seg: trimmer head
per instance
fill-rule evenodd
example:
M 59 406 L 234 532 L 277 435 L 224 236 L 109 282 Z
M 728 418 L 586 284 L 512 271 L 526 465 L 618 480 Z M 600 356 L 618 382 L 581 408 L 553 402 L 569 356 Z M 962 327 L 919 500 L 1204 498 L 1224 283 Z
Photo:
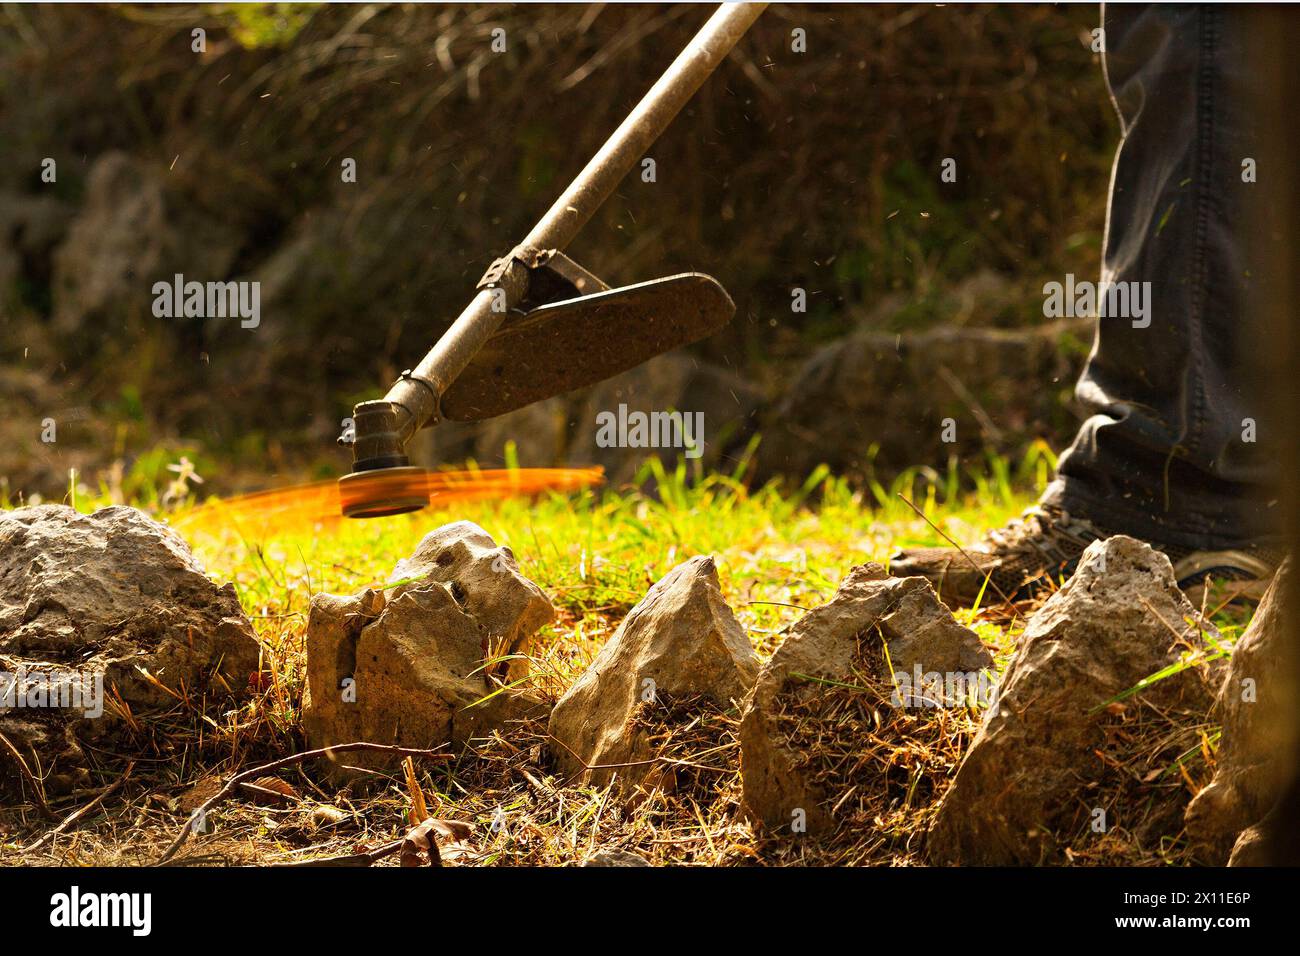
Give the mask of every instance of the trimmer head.
M 494 417 L 558 394 L 592 385 L 637 366 L 654 357 L 714 335 L 734 316 L 735 305 L 718 280 L 700 273 L 687 273 L 550 302 L 506 318 L 441 397 L 441 416 L 447 420 L 472 421 Z
M 424 467 L 400 466 L 353 472 L 338 479 L 342 515 L 352 518 L 369 518 L 397 515 L 422 509 L 429 505 L 428 475 Z

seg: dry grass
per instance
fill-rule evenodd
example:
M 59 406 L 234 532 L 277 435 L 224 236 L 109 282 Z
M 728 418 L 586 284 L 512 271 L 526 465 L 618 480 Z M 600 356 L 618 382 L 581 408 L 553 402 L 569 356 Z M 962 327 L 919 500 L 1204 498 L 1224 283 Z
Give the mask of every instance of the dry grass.
M 896 694 L 881 652 L 883 642 L 877 629 L 860 635 L 850 673 L 834 681 L 793 674 L 778 698 L 777 726 L 787 752 L 793 755 L 795 772 L 821 796 L 821 809 L 837 828 L 826 849 L 837 864 L 920 864 L 923 838 L 931 814 L 979 726 L 979 713 L 963 707 L 894 706 Z
M 1198 862 L 1183 830 L 1183 814 L 1192 797 L 1211 780 L 1217 727 L 1208 721 L 1203 707 L 1168 706 L 1140 698 L 1113 706 L 1104 723 L 1105 743 L 1096 754 L 1107 770 L 1095 786 L 1072 807 L 1060 832 L 1068 841 L 1067 857 L 1072 863 L 1117 866 L 1191 865 Z M 1092 832 L 1094 807 L 1107 809 L 1107 827 L 1104 833 Z M 1189 674 L 1190 679 L 1199 680 L 1199 674 Z
M 783 696 L 779 719 L 801 771 L 817 784 L 839 828 L 824 840 L 757 833 L 740 809 L 738 715 L 697 699 L 646 705 L 633 717 L 647 734 L 657 764 L 641 786 L 624 789 L 617 777 L 603 787 L 573 785 L 553 768 L 545 726 L 527 722 L 496 733 L 445 764 L 419 767 L 417 778 L 430 816 L 472 823 L 475 836 L 449 861 L 462 865 L 555 866 L 577 863 L 598 850 L 626 849 L 660 865 L 910 865 L 923 863 L 923 834 L 978 724 L 978 712 L 960 708 L 895 708 L 877 665 L 863 658 L 852 674 L 854 686 L 802 686 Z M 302 745 L 294 733 L 280 733 L 265 712 L 276 709 L 272 689 L 253 702 L 246 721 L 231 715 L 219 729 L 176 712 L 136 720 L 152 731 L 116 756 L 101 752 L 98 779 L 108 788 L 135 752 L 138 769 L 119 793 L 66 833 L 29 852 L 9 850 L 5 863 L 76 865 L 152 865 L 196 806 L 232 773 Z M 257 782 L 214 811 L 215 832 L 192 837 L 176 865 L 298 864 L 371 851 L 400 838 L 409 826 L 413 795 L 401 772 L 367 772 L 362 784 L 333 788 L 308 765 Z M 1081 800 L 1073 824 L 1062 829 L 1072 863 L 1116 865 L 1186 864 L 1194 862 L 1181 838 L 1181 809 L 1209 776 L 1205 762 L 1185 760 L 1189 754 L 1208 757 L 1211 729 L 1203 715 L 1137 703 L 1119 710 L 1107 724 L 1105 793 L 1086 802 L 1139 815 L 1096 836 Z M 32 814 L 5 814 L 6 839 L 29 845 L 50 825 Z M 97 797 L 91 790 L 55 808 L 60 816 Z

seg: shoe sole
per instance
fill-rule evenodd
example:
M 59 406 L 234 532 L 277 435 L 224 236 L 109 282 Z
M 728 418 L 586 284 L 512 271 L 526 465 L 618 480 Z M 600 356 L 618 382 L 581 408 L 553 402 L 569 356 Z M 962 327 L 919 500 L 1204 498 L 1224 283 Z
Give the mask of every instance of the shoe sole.
M 1216 604 L 1229 604 L 1243 600 L 1260 601 L 1271 582 L 1275 567 L 1248 552 L 1237 550 L 1228 551 L 1197 552 L 1179 561 L 1175 566 L 1175 575 L 1180 587 L 1194 605 L 1199 607 L 1204 602 L 1207 585 L 1214 593 Z

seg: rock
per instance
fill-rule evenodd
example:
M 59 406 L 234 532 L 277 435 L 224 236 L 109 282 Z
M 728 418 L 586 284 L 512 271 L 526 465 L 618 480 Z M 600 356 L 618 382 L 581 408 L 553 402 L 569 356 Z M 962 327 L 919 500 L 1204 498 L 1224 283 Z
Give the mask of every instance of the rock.
M 597 416 L 604 411 L 617 415 L 620 405 L 626 405 L 629 412 L 674 412 L 703 415 L 704 448 L 697 460 L 704 468 L 731 470 L 725 466 L 732 451 L 743 447 L 754 431 L 762 395 L 757 388 L 730 370 L 699 361 L 689 354 L 671 353 L 651 360 L 638 367 L 591 387 L 576 405 L 568 463 L 572 465 L 601 465 L 611 483 L 629 482 L 646 459 L 656 455 L 667 465 L 673 465 L 684 452 L 683 448 L 648 448 L 602 447 L 596 443 L 599 432 Z
M 601 850 L 594 853 L 581 863 L 581 867 L 648 867 L 652 865 L 643 857 L 630 851 L 618 849 Z
M 358 646 L 362 630 L 379 617 L 385 603 L 383 593 L 366 588 L 355 596 L 339 596 L 323 593 L 311 596 L 305 641 L 307 676 L 303 707 L 303 723 L 305 736 L 312 747 L 362 740 L 356 690 Z
M 1103 778 L 1108 767 L 1096 753 L 1105 743 L 1103 704 L 1150 675 L 1178 660 L 1181 648 L 1171 628 L 1180 627 L 1189 643 L 1200 642 L 1196 630 L 1184 622 L 1200 619 L 1176 584 L 1169 558 L 1144 543 L 1123 535 L 1090 544 L 1074 576 L 1028 620 L 1015 656 L 1001 680 L 998 694 L 939 808 L 928 835 L 927 852 L 932 862 L 961 865 L 1025 865 L 1054 861 L 1060 853 L 1053 832 L 1074 834 L 1082 823 L 1076 816 L 1086 811 L 1089 788 Z M 1210 702 L 1201 670 L 1188 670 L 1153 685 L 1143 696 L 1168 708 L 1206 709 Z M 1111 819 L 1110 826 L 1131 826 L 1126 820 Z
M 121 152 L 108 152 L 96 160 L 87 178 L 83 205 L 54 257 L 53 293 L 55 325 L 60 331 L 85 336 L 95 333 L 96 323 L 126 311 L 141 316 L 151 315 L 153 284 L 183 273 L 187 279 L 204 282 L 226 280 L 241 246 L 238 234 L 215 219 L 192 211 L 190 205 L 170 193 L 165 175 Z
M 856 683 L 855 666 L 861 670 L 865 661 L 887 680 L 879 643 L 869 639 L 878 633 L 883 638 L 895 674 L 908 681 L 914 673 L 963 675 L 963 685 L 994 662 L 974 632 L 958 624 L 924 578 L 892 578 L 879 563 L 853 567 L 828 603 L 805 613 L 764 667 L 744 708 L 740 728 L 743 795 L 748 814 L 773 829 L 790 826 L 797 813 L 810 834 L 832 828 L 834 821 L 824 805 L 839 795 L 823 792 L 799 767 L 810 754 L 794 752 L 790 729 L 782 718 L 787 700 L 814 701 L 824 688 L 817 680 Z M 845 735 L 844 746 L 852 748 L 854 727 L 843 724 L 828 731 Z
M 925 464 L 943 467 L 951 455 L 982 454 L 986 447 L 1018 447 L 1045 431 L 1065 434 L 1073 420 L 1063 411 L 1092 337 L 1088 319 L 1022 329 L 967 328 L 945 325 L 919 332 L 894 333 L 865 328 L 819 349 L 792 376 L 788 389 L 763 417 L 758 481 L 785 474 L 801 481 L 821 463 L 855 480 L 864 477 L 863 449 L 879 446 L 871 465 L 890 471 Z M 943 422 L 950 417 L 956 425 L 956 443 L 945 441 Z M 1062 342 L 1078 341 L 1077 349 L 1062 349 Z
M 1263 819 L 1242 831 L 1235 841 L 1227 865 L 1231 867 L 1296 866 L 1300 859 L 1300 832 L 1296 825 L 1300 803 L 1300 778 L 1296 778 L 1282 793 L 1277 802 Z M 1293 759 L 1289 765 L 1297 766 Z
M 0 731 L 18 751 L 29 768 L 41 767 L 43 775 L 43 786 L 47 796 L 65 794 L 91 785 L 86 754 L 82 747 L 77 725 L 85 727 L 90 721 L 76 719 L 76 713 L 41 711 L 39 717 L 31 716 L 34 711 L 0 711 Z M 0 759 L 0 765 L 6 768 L 0 776 L 0 798 L 7 794 L 20 795 L 20 772 L 9 764 L 9 754 L 4 754 Z M 5 695 L 11 676 L 0 677 L 0 696 Z M 18 673 L 10 664 L 4 664 L 6 675 Z
M 537 630 L 553 621 L 555 613 L 549 600 L 540 588 L 521 574 L 511 548 L 498 546 L 484 530 L 471 522 L 459 521 L 439 528 L 425 535 L 410 558 L 399 561 L 390 579 L 389 585 L 414 578 L 450 585 L 456 600 L 464 606 L 486 636 L 490 656 L 526 655 L 529 640 Z M 528 660 L 511 660 L 507 677 L 513 681 L 528 673 Z M 389 592 L 391 601 L 413 587 L 423 587 L 423 583 L 398 585 Z
M 1223 727 L 1212 781 L 1193 800 L 1185 812 L 1188 835 L 1199 844 L 1208 863 L 1219 865 L 1245 851 L 1232 849 L 1241 834 L 1261 821 L 1275 805 L 1289 780 L 1289 755 L 1295 751 L 1299 731 L 1294 722 L 1295 702 L 1299 691 L 1285 649 L 1293 634 L 1287 605 L 1293 584 L 1292 559 L 1287 559 L 1280 567 L 1248 627 L 1233 651 L 1228 671 L 1218 693 L 1213 716 Z
M 496 687 L 487 680 L 484 667 L 490 640 L 486 629 L 459 598 L 455 583 L 412 586 L 388 601 L 378 620 L 364 628 L 357 644 L 356 692 L 359 715 L 359 739 L 419 747 L 432 747 L 449 742 L 458 748 L 512 721 L 546 713 L 540 699 L 521 691 L 505 691 L 481 703 Z
M 397 563 L 387 595 L 369 589 L 349 598 L 323 594 L 313 596 L 306 637 L 308 668 L 303 723 L 312 748 L 358 740 L 420 748 L 450 744 L 457 748 L 513 721 L 545 718 L 547 709 L 540 696 L 520 689 L 501 689 L 484 663 L 505 654 L 524 654 L 535 631 L 553 619 L 553 608 L 539 588 L 520 574 L 510 549 L 497 547 L 484 530 L 467 521 L 441 527 L 425 536 L 411 557 Z M 348 763 L 363 767 L 385 766 L 392 762 L 383 754 L 347 754 Z M 516 678 L 526 674 L 526 661 L 511 661 L 509 671 Z
M 1233 867 L 1254 867 L 1273 865 L 1273 857 L 1270 846 L 1274 836 L 1262 825 L 1254 825 L 1240 832 L 1234 843 L 1226 865 Z
M 603 785 L 616 773 L 625 786 L 639 782 L 650 772 L 650 764 L 587 771 L 584 766 L 635 763 L 652 759 L 653 753 L 642 725 L 643 707 L 666 707 L 675 701 L 702 696 L 724 709 L 742 700 L 759 670 L 753 647 L 722 596 L 713 558 L 699 555 L 677 566 L 658 582 L 629 613 L 587 669 L 554 707 L 547 730 L 559 743 L 551 749 L 559 770 L 586 782 Z
M 168 687 L 186 687 L 193 693 L 227 684 L 234 694 L 245 690 L 258 665 L 258 643 L 231 584 L 218 587 L 206 575 L 187 545 L 176 533 L 131 507 L 113 506 L 85 516 L 63 505 L 43 505 L 0 513 L 0 655 L 103 672 L 127 702 L 161 706 L 175 699 L 137 672 L 141 667 Z
M 42 505 L 0 513 L 0 670 L 13 674 L 24 668 L 29 675 L 100 675 L 105 693 L 114 687 L 139 720 L 152 708 L 173 706 L 175 698 L 140 671 L 195 701 L 243 694 L 259 665 L 259 645 L 231 584 L 218 587 L 207 576 L 182 538 L 137 510 L 118 506 L 83 515 L 62 505 Z M 116 723 L 107 710 L 103 721 L 74 711 L 43 709 L 0 711 L 0 730 L 17 743 L 21 739 L 56 785 L 67 768 L 77 779 L 78 741 L 98 736 Z

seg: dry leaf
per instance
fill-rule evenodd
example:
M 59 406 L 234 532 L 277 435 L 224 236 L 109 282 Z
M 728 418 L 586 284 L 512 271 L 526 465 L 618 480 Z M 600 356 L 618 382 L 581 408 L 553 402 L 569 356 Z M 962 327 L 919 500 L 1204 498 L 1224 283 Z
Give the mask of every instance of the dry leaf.
M 468 842 L 472 835 L 472 826 L 463 822 L 428 818 L 408 832 L 403 840 L 400 852 L 400 866 L 405 867 L 417 867 L 423 865 L 438 866 L 467 855 L 472 849 Z
M 299 800 L 299 795 L 295 788 L 286 781 L 274 776 L 264 776 L 256 779 L 245 786 L 252 792 L 255 803 L 284 805 Z

